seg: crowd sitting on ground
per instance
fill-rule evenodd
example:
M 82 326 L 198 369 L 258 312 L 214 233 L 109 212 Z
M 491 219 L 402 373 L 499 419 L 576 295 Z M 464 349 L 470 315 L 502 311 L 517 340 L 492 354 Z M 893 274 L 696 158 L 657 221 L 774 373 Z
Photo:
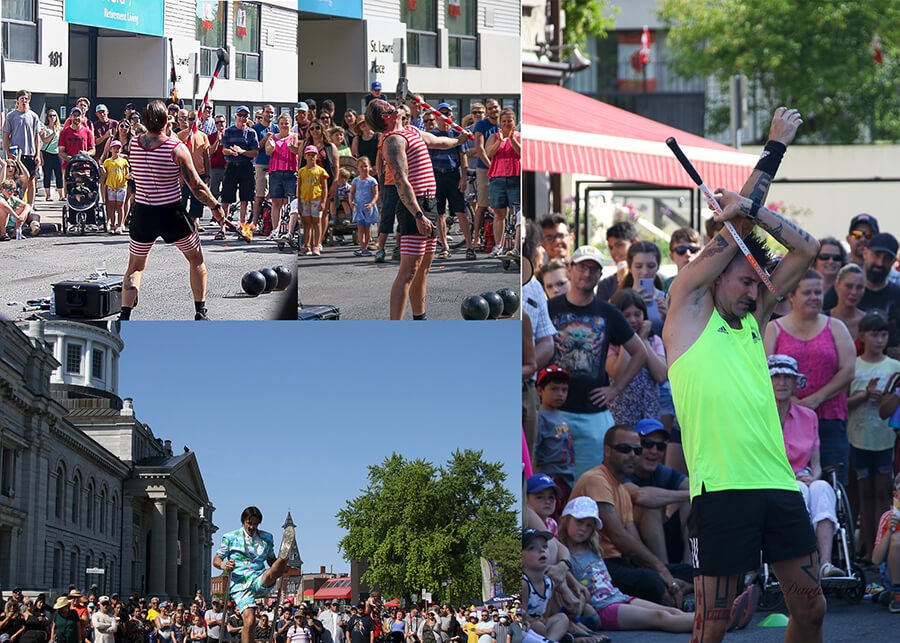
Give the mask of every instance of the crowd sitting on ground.
M 15 588 L 7 601 L 0 600 L 0 640 L 37 643 L 215 643 L 240 640 L 243 620 L 232 602 L 224 604 L 217 596 L 208 601 L 198 591 L 190 604 L 168 602 L 155 597 L 148 599 L 137 594 L 124 599 L 114 592 L 111 596 L 101 595 L 96 587 L 83 594 L 72 585 L 68 594 L 58 597 L 51 605 L 44 594 L 26 598 L 20 588 Z M 414 604 L 408 609 L 383 605 L 376 591 L 368 600 L 355 606 L 335 599 L 318 606 L 288 598 L 278 605 L 276 599 L 257 599 L 258 615 L 252 640 L 260 643 L 445 643 L 521 643 L 524 637 L 523 614 L 517 602 L 506 609 L 491 606 L 454 609 L 449 603 L 421 608 Z
M 292 240 L 299 227 L 304 234 L 300 254 L 319 256 L 330 232 L 338 241 L 355 231 L 360 246 L 353 254 L 385 262 L 387 237 L 394 232 L 397 190 L 380 154 L 381 134 L 376 134 L 352 108 L 339 117 L 331 100 L 323 100 L 320 110 L 313 99 L 299 102 L 295 118 L 269 104 L 252 116 L 247 106 L 236 107 L 233 125 L 209 103 L 199 110 L 184 109 L 182 102 L 168 104 L 169 122 L 165 134 L 179 137 L 189 148 L 197 172 L 225 208 L 239 203 L 239 221 L 272 239 Z M 86 154 L 96 160 L 101 177 L 100 194 L 106 210 L 106 230 L 113 235 L 125 232 L 136 191 L 127 160 L 134 137 L 146 132 L 138 106 L 128 103 L 120 120 L 112 118 L 106 105 L 97 104 L 92 121 L 90 99 L 79 97 L 63 123 L 57 110 L 46 108 L 44 123 L 30 108 L 30 92 L 22 90 L 17 93 L 17 107 L 4 116 L 3 129 L 6 154 L 0 173 L 14 183 L 0 193 L 0 241 L 41 233 L 35 200 L 41 173 L 45 201 L 55 200 L 50 183 L 55 180 L 56 200 L 66 199 L 65 166 L 77 154 Z M 453 254 L 448 233 L 448 217 L 455 217 L 466 244 L 465 259 L 476 259 L 476 251 L 499 255 L 507 211 L 517 214 L 519 201 L 520 146 L 514 110 L 502 110 L 496 99 L 473 103 L 461 124 L 474 130 L 473 140 L 456 148 L 430 150 L 437 185 L 439 258 L 448 259 Z M 444 138 L 458 136 L 444 119 L 421 110 L 415 101 L 397 106 L 403 113 L 403 124 Z M 198 233 L 205 206 L 184 184 L 182 203 Z M 436 108 L 444 118 L 455 119 L 451 104 L 441 102 Z M 213 225 L 215 240 L 225 240 L 225 222 Z M 374 82 L 366 103 L 382 95 L 380 83 Z M 466 198 L 476 200 L 471 226 L 466 210 Z M 399 239 L 391 258 L 399 261 Z M 485 216 L 492 207 L 493 220 Z
M 523 348 L 523 413 L 525 466 L 534 473 L 528 480 L 523 555 L 527 591 L 542 598 L 528 602 L 531 623 L 551 640 L 601 629 L 658 629 L 688 632 L 692 630 L 692 580 L 688 521 L 691 509 L 688 470 L 668 377 L 666 350 L 661 338 L 670 302 L 666 296 L 677 274 L 662 280 L 660 240 L 641 235 L 632 221 L 618 221 L 606 229 L 606 253 L 589 244 L 573 249 L 574 236 L 565 215 L 551 214 L 528 224 L 522 255 L 531 259 L 535 274 L 522 289 L 528 343 Z M 817 536 L 822 579 L 846 577 L 851 572 L 832 563 L 832 538 L 836 525 L 835 494 L 828 472 L 833 467 L 850 500 L 853 526 L 858 528 L 856 560 L 869 575 L 868 594 L 881 594 L 890 611 L 900 614 L 900 456 L 897 434 L 900 424 L 900 268 L 897 237 L 880 229 L 877 217 L 864 213 L 852 217 L 844 242 L 831 235 L 820 240 L 816 259 L 794 289 L 779 302 L 766 328 L 760 328 L 787 453 Z M 678 228 L 668 240 L 669 258 L 678 272 L 695 259 L 723 226 L 710 218 L 705 225 L 705 239 L 693 228 Z M 732 604 L 730 628 L 745 626 L 753 608 L 745 591 Z

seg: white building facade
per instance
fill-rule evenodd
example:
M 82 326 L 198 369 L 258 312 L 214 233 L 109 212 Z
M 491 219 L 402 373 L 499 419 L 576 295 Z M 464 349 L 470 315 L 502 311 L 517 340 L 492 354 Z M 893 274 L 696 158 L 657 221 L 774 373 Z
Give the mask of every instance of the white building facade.
M 71 584 L 86 590 L 95 584 L 101 593 L 151 594 L 188 602 L 198 588 L 208 596 L 214 510 L 208 498 L 194 454 L 185 448 L 184 453 L 173 455 L 171 441 L 163 441 L 136 418 L 131 398 L 118 398 L 117 365 L 123 346 L 116 322 L 86 324 L 58 321 L 0 323 L 0 565 L 0 590 L 18 586 L 30 592 L 64 593 Z

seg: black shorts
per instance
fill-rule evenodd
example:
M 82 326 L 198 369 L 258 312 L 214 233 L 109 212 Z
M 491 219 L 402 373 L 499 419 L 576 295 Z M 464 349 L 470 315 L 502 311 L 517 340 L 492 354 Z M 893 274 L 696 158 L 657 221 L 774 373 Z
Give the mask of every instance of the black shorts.
M 395 213 L 399 197 L 395 184 L 384 184 L 381 194 L 382 206 L 380 210 L 379 234 L 384 234 L 388 235 L 394 232 L 395 217 Z
M 415 213 L 411 213 L 398 197 L 395 211 L 397 219 L 398 234 L 401 236 L 406 235 L 416 235 L 420 234 L 416 222 Z M 416 197 L 418 207 L 433 224 L 434 228 L 431 236 L 437 236 L 437 205 L 435 197 Z
M 759 568 L 761 551 L 764 562 L 775 563 L 807 555 L 818 550 L 817 542 L 805 504 L 799 491 L 764 489 L 760 490 L 729 490 L 703 493 L 692 500 L 691 513 L 688 522 L 691 544 L 692 564 L 697 575 L 712 576 L 725 576 L 744 573 Z
M 133 208 L 129 230 L 129 237 L 137 243 L 153 243 L 161 236 L 165 242 L 170 244 L 181 240 L 194 232 L 194 227 L 180 201 L 174 203 L 157 206 L 135 203 Z
M 236 196 L 239 191 L 240 201 L 253 201 L 255 193 L 255 172 L 252 163 L 230 163 L 226 166 L 221 193 L 221 202 L 230 204 L 236 202 Z
M 449 209 L 450 213 L 463 213 L 465 210 L 465 201 L 463 193 L 459 189 L 460 171 L 457 169 L 451 172 L 443 172 L 439 170 L 435 170 L 437 208 L 437 212 L 442 215 L 445 213 L 445 204 L 449 204 Z
M 28 156 L 22 155 L 21 160 L 24 166 L 28 171 L 32 179 L 35 175 L 36 164 L 34 156 Z

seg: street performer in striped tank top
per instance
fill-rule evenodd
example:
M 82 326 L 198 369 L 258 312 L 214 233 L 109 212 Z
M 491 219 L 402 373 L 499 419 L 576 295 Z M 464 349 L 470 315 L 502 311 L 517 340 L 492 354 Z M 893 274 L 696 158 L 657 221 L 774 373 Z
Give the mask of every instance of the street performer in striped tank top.
M 137 302 L 141 280 L 151 248 L 159 237 L 181 250 L 189 264 L 190 284 L 194 299 L 196 320 L 207 320 L 206 297 L 207 273 L 197 232 L 181 204 L 180 177 L 187 184 L 194 195 L 212 210 L 214 218 L 221 220 L 224 215 L 222 208 L 195 170 L 189 149 L 177 138 L 167 136 L 163 133 L 168 117 L 165 104 L 158 99 L 147 104 L 141 119 L 149 132 L 132 141 L 129 159 L 132 175 L 136 185 L 134 206 L 130 223 L 129 263 L 124 277 L 121 315 L 119 319 L 128 320 Z
M 396 184 L 399 198 L 396 211 L 400 241 L 401 263 L 390 293 L 390 320 L 403 319 L 408 299 L 415 320 L 425 320 L 425 300 L 427 275 L 437 246 L 437 218 L 436 187 L 431 160 L 427 148 L 448 149 L 462 144 L 472 136 L 466 129 L 456 138 L 438 137 L 411 126 L 404 127 L 397 109 L 385 100 L 375 98 L 367 107 L 365 119 L 372 130 L 384 134 L 381 145 L 381 155 Z

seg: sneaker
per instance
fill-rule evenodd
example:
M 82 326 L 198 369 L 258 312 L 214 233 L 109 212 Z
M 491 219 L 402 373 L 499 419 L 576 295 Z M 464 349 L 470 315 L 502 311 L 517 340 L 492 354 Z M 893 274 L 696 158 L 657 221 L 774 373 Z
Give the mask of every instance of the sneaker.
M 357 250 L 354 250 L 353 254 L 358 257 L 363 255 L 363 250 L 361 249 L 356 249 Z
M 835 566 L 829 562 L 825 562 L 827 563 L 822 564 L 820 570 L 820 578 L 831 578 L 836 577 L 845 576 L 845 572 Z
M 321 251 L 319 247 L 318 246 L 313 248 L 311 254 L 314 256 L 321 256 Z
M 501 250 L 499 246 L 494 246 L 494 247 L 489 254 L 490 257 L 497 257 L 501 254 Z
M 360 256 L 367 257 L 372 256 L 373 253 L 368 250 L 368 248 L 367 248 L 360 253 Z
M 284 529 L 283 537 L 278 557 L 284 559 L 288 559 L 292 548 L 295 542 L 295 526 L 289 526 Z
M 895 590 L 890 593 L 890 601 L 888 605 L 888 610 L 892 613 L 900 613 L 900 591 Z
M 395 247 L 392 252 L 392 260 L 395 261 L 399 261 L 401 258 L 400 248 L 399 247 Z
M 273 241 L 277 240 L 283 237 L 280 237 L 277 231 L 273 231 L 268 235 L 267 240 L 272 241 Z
M 760 593 L 759 585 L 753 584 L 736 597 L 731 609 L 731 618 L 727 631 L 731 631 L 735 629 L 742 629 L 746 627 L 752 619 L 756 609 Z
M 374 256 L 374 263 L 381 263 L 385 262 L 385 257 L 386 253 L 384 249 L 377 249 Z
M 195 315 L 194 320 L 209 320 L 207 313 L 207 308 L 206 310 L 205 308 L 200 311 L 196 312 Z

